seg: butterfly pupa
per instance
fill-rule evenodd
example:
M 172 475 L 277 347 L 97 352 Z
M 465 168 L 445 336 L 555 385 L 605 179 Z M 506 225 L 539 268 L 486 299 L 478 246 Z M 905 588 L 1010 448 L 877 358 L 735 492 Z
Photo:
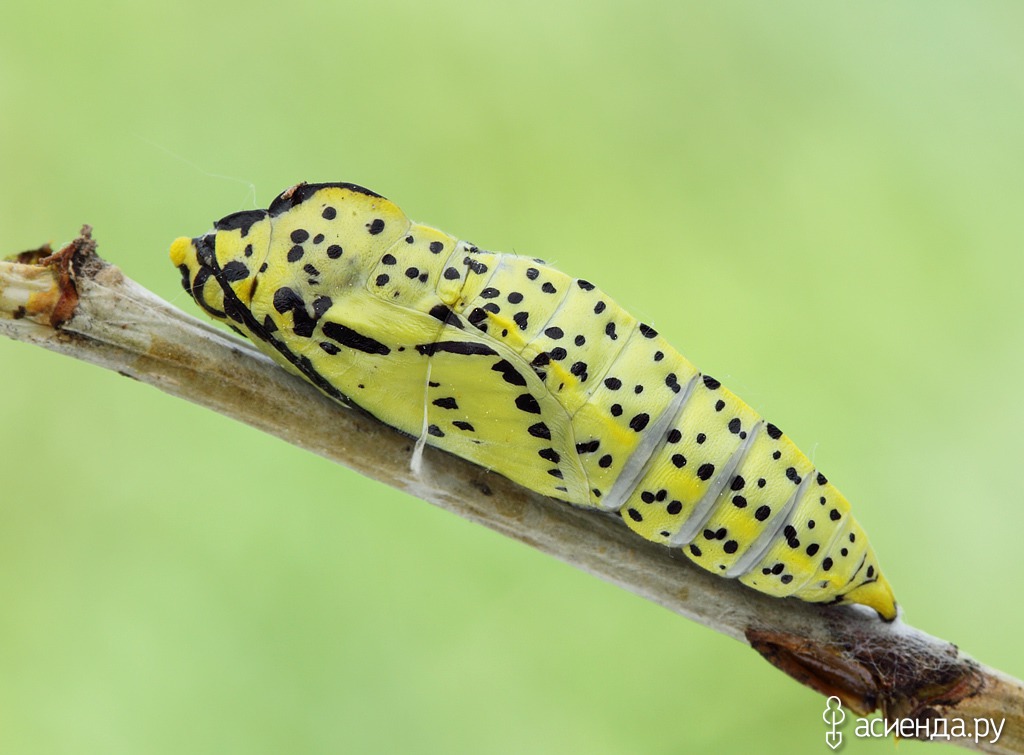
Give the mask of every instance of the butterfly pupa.
M 335 399 L 362 408 L 386 424 L 504 476 L 536 492 L 579 506 L 615 513 L 640 536 L 679 550 L 700 567 L 772 596 L 869 606 L 887 621 L 897 616 L 895 597 L 846 499 L 775 424 L 768 422 L 712 377 L 699 371 L 649 325 L 637 320 L 593 283 L 567 275 L 539 260 L 485 250 L 408 218 L 396 205 L 368 189 L 346 183 L 297 184 L 277 197 L 267 209 L 228 214 L 203 236 L 175 240 L 169 253 L 187 291 L 207 314 L 230 325 L 287 369 Z

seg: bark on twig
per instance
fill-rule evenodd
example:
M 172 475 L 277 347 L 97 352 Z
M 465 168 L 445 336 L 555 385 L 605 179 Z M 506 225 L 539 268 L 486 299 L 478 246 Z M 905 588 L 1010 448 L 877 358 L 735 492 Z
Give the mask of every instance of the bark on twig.
M 952 739 L 955 743 L 985 752 L 1024 753 L 1024 684 L 973 660 L 952 645 L 897 621 L 890 625 L 854 608 L 825 607 L 767 597 L 736 583 L 707 573 L 662 546 L 641 539 L 612 518 L 544 498 L 456 457 L 427 448 L 421 477 L 409 469 L 414 441 L 360 412 L 339 405 L 281 369 L 250 345 L 172 307 L 98 258 L 87 227 L 80 238 L 52 256 L 48 247 L 0 263 L 0 333 L 111 369 L 234 418 L 525 543 L 754 647 L 763 657 L 799 681 L 826 695 L 836 695 L 852 710 L 863 715 L 879 709 L 890 719 L 902 718 L 933 731 L 941 718 L 953 732 L 956 719 L 988 718 L 1005 723 L 998 740 Z

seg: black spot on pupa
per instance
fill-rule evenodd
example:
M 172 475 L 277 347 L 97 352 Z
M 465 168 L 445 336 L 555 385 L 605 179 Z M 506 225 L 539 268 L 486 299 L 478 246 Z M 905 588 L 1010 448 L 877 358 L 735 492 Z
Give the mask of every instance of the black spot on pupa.
M 330 309 L 333 303 L 332 299 L 327 296 L 320 296 L 313 300 L 312 306 L 315 319 L 318 320 Z
M 525 393 L 518 396 L 515 400 L 515 405 L 522 411 L 527 413 L 540 414 L 540 407 L 536 398 L 531 394 Z
M 538 422 L 528 428 L 528 432 L 531 436 L 543 439 L 550 440 L 551 436 L 550 430 L 546 424 L 542 422 Z
M 464 328 L 458 316 L 444 304 L 437 304 L 429 311 L 429 315 L 442 322 L 453 326 L 460 329 Z
M 344 346 L 369 354 L 388 355 L 392 349 L 377 340 L 358 332 L 339 323 L 331 322 L 325 322 L 322 329 L 325 335 Z
M 248 267 L 242 262 L 237 260 L 232 260 L 223 267 L 221 272 L 224 280 L 228 282 L 236 282 L 244 279 L 249 276 L 250 272 Z
M 560 462 L 561 458 L 555 449 L 551 448 L 545 448 L 538 451 L 538 456 L 546 460 L 556 464 Z
M 290 311 L 305 308 L 305 303 L 301 296 L 295 291 L 288 287 L 281 287 L 274 293 L 273 302 L 275 308 L 278 313 L 284 314 Z
M 421 344 L 415 346 L 416 351 L 425 356 L 431 356 L 436 353 L 444 352 L 470 356 L 470 355 L 491 356 L 497 355 L 497 352 L 484 344 L 470 341 L 438 341 L 430 344 Z
M 648 425 L 650 418 L 647 413 L 641 413 L 636 415 L 630 420 L 629 425 L 635 432 L 641 432 Z
M 249 210 L 231 214 L 214 223 L 214 229 L 220 231 L 240 230 L 243 237 L 247 236 L 252 225 L 262 220 L 267 217 L 267 212 L 263 210 Z
M 527 382 L 523 375 L 517 371 L 513 365 L 508 361 L 503 359 L 492 366 L 492 370 L 500 373 L 504 381 L 512 385 L 521 386 L 526 386 Z

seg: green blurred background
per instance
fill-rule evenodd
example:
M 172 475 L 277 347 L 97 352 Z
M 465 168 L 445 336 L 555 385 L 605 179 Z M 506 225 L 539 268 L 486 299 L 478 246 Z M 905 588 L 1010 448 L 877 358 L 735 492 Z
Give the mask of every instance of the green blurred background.
M 1021 644 L 1024 506 L 1020 467 L 1024 158 L 1024 6 L 1017 2 L 518 2 L 253 3 L 188 0 L 171 3 L 6 3 L 0 20 L 0 255 L 73 238 L 82 222 L 93 223 L 101 254 L 151 289 L 195 313 L 166 257 L 170 239 L 203 232 L 217 216 L 260 205 L 298 180 L 359 182 L 395 200 L 411 216 L 488 247 L 537 255 L 597 282 L 790 434 L 854 503 L 911 623 L 1018 677 L 1024 674 Z M 118 376 L 23 344 L 0 340 L 0 751 L 7 753 L 493 753 L 823 752 L 822 699 L 763 663 L 750 649 L 534 551 L 221 417 Z M 891 742 L 848 741 L 845 752 L 892 752 Z M 911 741 L 900 753 L 935 752 Z

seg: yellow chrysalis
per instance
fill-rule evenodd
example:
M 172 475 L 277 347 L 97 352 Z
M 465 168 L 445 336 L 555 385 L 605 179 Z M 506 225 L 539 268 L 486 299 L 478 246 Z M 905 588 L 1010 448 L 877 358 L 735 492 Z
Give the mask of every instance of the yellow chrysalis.
M 680 549 L 701 567 L 774 596 L 867 605 L 888 621 L 897 615 L 893 594 L 847 501 L 781 431 L 709 376 L 701 373 L 649 326 L 636 320 L 593 284 L 564 274 L 538 260 L 487 251 L 409 219 L 393 203 L 359 185 L 299 183 L 276 198 L 268 209 L 229 214 L 203 237 L 176 239 L 170 250 L 186 290 L 208 314 L 231 325 L 285 367 L 336 399 L 357 405 L 387 424 L 438 447 L 493 470 L 537 492 L 580 506 L 618 513 L 629 527 L 647 539 Z

